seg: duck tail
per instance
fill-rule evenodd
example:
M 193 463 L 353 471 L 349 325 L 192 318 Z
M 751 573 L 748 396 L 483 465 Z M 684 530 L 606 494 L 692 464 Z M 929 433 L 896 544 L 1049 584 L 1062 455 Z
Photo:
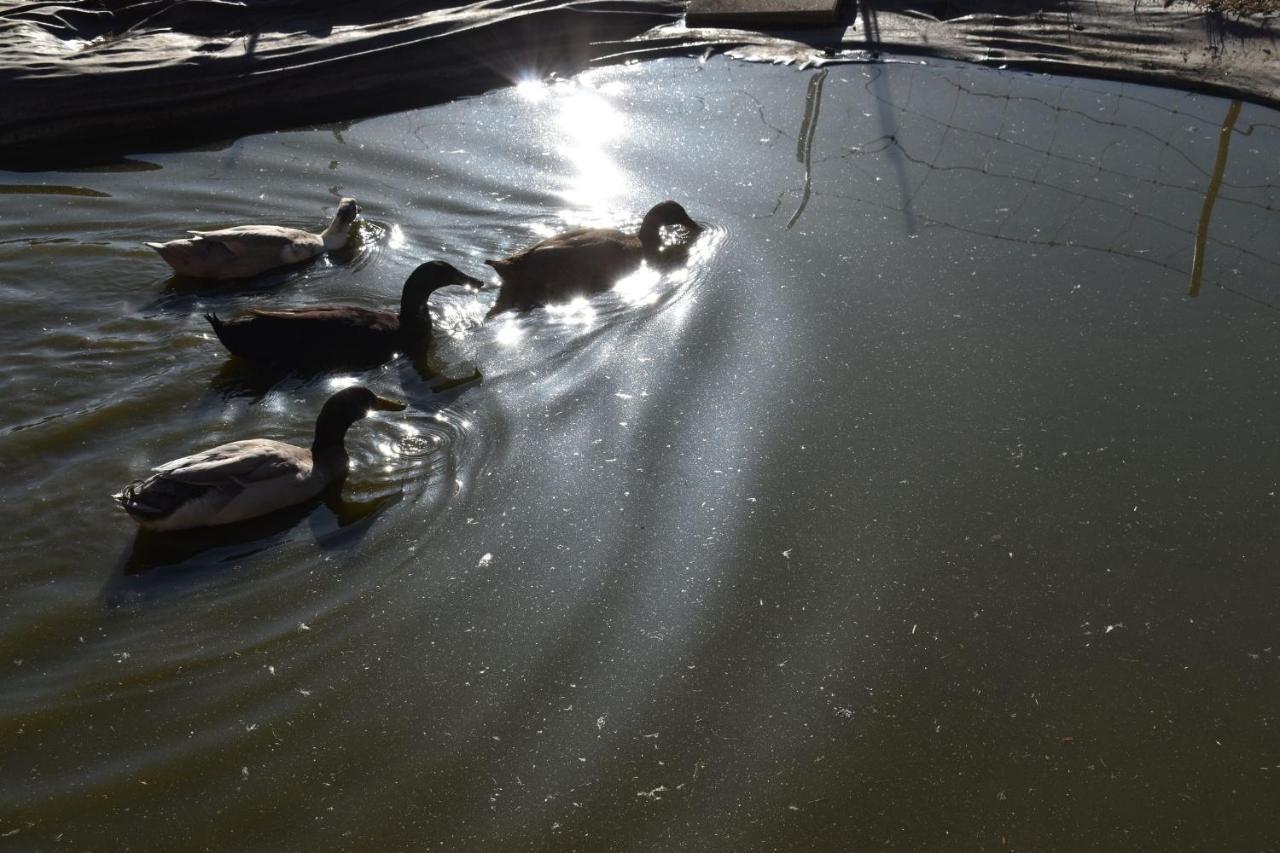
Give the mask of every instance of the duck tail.
M 140 487 L 145 486 L 145 481 L 135 481 L 126 485 L 117 493 L 110 497 L 133 518 L 145 518 L 155 515 L 155 511 L 139 500 Z
M 201 497 L 213 487 L 206 485 L 185 483 L 166 477 L 162 474 L 156 474 L 146 479 L 134 481 L 126 485 L 112 497 L 131 517 L 143 524 L 153 523 L 170 516 L 187 502 Z
M 233 354 L 239 355 L 236 345 L 238 341 L 232 339 L 242 337 L 242 335 L 233 334 L 236 330 L 234 326 L 211 312 L 204 315 L 206 320 L 223 346 Z
M 181 272 L 189 253 L 184 250 L 185 246 L 189 245 L 189 241 L 171 241 L 166 243 L 154 242 L 147 242 L 143 244 L 157 253 L 163 260 L 177 271 Z

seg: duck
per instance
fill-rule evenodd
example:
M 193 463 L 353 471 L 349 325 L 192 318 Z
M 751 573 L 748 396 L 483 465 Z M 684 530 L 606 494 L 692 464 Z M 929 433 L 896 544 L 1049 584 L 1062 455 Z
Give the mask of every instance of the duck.
M 317 417 L 313 442 L 309 449 L 270 439 L 259 438 L 230 442 L 155 467 L 151 476 L 131 482 L 112 497 L 142 528 L 155 531 L 172 531 L 229 524 L 265 515 L 312 499 L 346 475 L 349 460 L 344 441 L 349 427 L 373 410 L 398 411 L 407 408 L 404 402 L 384 398 L 361 386 L 350 386 L 330 396 Z
M 180 275 L 208 279 L 230 279 L 251 277 L 275 268 L 297 264 L 342 247 L 347 241 L 350 229 L 361 209 L 354 199 L 342 197 L 331 223 L 321 233 L 312 233 L 299 229 L 267 225 L 246 225 L 212 231 L 187 231 L 192 237 L 165 242 L 145 242 L 145 246 L 154 250 Z
M 655 205 L 644 216 L 638 234 L 628 234 L 616 229 L 598 228 L 576 229 L 547 238 L 506 258 L 484 261 L 499 274 L 501 282 L 497 300 L 487 316 L 492 317 L 507 311 L 523 311 L 541 305 L 565 301 L 571 297 L 602 292 L 612 288 L 617 280 L 635 270 L 644 261 L 655 264 L 662 260 L 664 249 L 662 228 L 680 226 L 687 230 L 690 241 L 702 229 L 678 202 L 668 200 Z
M 417 267 L 404 284 L 398 313 L 349 305 L 321 305 L 275 309 L 254 308 L 231 319 L 223 320 L 213 313 L 205 315 L 217 337 L 231 354 L 257 364 L 284 367 L 307 367 L 319 365 L 371 365 L 384 363 L 398 352 L 425 352 L 433 336 L 427 306 L 429 295 L 443 287 L 457 284 L 477 291 L 483 284 L 442 261 L 430 261 Z

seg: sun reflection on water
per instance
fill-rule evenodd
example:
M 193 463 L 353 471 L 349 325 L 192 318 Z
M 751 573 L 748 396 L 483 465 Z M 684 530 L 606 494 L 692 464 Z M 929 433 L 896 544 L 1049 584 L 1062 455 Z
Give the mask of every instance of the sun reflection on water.
M 495 343 L 505 348 L 513 348 L 519 345 L 524 339 L 526 333 L 518 319 L 508 315 L 497 319 L 498 328 L 494 338 Z
M 393 224 L 390 229 L 387 241 L 388 247 L 392 249 L 399 249 L 408 244 L 403 229 L 397 224 Z
M 566 303 L 545 306 L 547 313 L 552 322 L 561 325 L 589 328 L 595 324 L 597 316 L 597 312 L 591 301 L 583 297 L 578 297 Z
M 534 80 L 518 81 L 516 92 L 530 102 L 548 104 L 552 120 L 540 126 L 553 137 L 547 141 L 570 167 L 566 184 L 557 193 L 569 206 L 560 212 L 562 221 L 574 226 L 612 226 L 620 224 L 630 213 L 625 198 L 633 188 L 630 176 L 615 161 L 615 149 L 628 132 L 628 120 L 614 102 L 626 89 L 621 83 L 595 87 L 588 76 L 574 80 L 545 83 Z M 555 229 L 549 228 L 538 236 L 549 236 Z
M 465 298 L 443 300 L 431 306 L 432 324 L 436 334 L 454 338 L 458 338 L 482 323 L 488 306 L 481 300 L 469 296 Z
M 516 81 L 515 90 L 520 97 L 530 102 L 540 102 L 547 99 L 549 91 L 549 85 L 540 79 L 534 78 L 525 78 Z
M 663 275 L 657 270 L 647 264 L 642 264 L 635 272 L 620 279 L 614 287 L 614 291 L 626 304 L 641 306 L 650 305 L 657 302 L 661 294 L 660 287 L 663 281 Z
M 625 107 L 629 84 L 620 80 L 598 81 L 589 72 L 568 80 L 519 79 L 514 82 L 517 95 L 532 105 L 537 118 L 530 123 L 546 148 L 556 153 L 561 162 L 559 187 L 552 191 L 566 203 L 555 218 L 535 220 L 528 226 L 537 240 L 563 233 L 567 228 L 606 227 L 633 233 L 644 205 L 635 175 L 619 162 L 619 152 L 636 129 Z M 618 280 L 612 290 L 617 300 L 611 304 L 581 297 L 564 304 L 545 306 L 545 319 L 554 325 L 588 330 L 607 320 L 620 307 L 654 306 L 695 279 L 694 269 L 709 260 L 715 242 L 675 227 L 664 229 L 663 237 L 670 250 L 660 262 L 642 263 L 638 269 Z M 510 314 L 494 322 L 493 343 L 506 349 L 526 345 L 537 329 Z
M 325 382 L 331 394 L 357 384 L 359 380 L 357 377 L 350 375 L 337 375 L 329 377 Z

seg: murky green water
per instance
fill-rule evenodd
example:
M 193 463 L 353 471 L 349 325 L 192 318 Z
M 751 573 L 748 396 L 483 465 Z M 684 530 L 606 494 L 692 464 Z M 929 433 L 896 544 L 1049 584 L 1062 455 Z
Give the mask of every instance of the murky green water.
M 110 170 L 0 175 L 1 497 L 7 512 L 0 603 L 0 846 L 15 850 L 1170 850 L 1274 849 L 1280 769 L 1276 554 L 1280 539 L 1277 342 L 1280 289 L 1280 118 L 1247 104 L 1236 118 L 1207 220 L 1227 101 L 1148 88 L 909 63 L 808 70 L 669 59 L 330 129 L 247 138 L 221 149 L 152 156 Z M 564 310 L 480 325 L 491 295 L 440 294 L 435 373 L 484 377 L 436 394 L 444 380 L 407 365 L 264 385 L 228 363 L 201 316 L 242 306 L 341 300 L 391 306 L 415 263 L 434 256 L 479 274 L 481 261 L 571 224 L 628 222 L 667 196 L 711 226 L 688 268 Z M 259 435 L 306 441 L 321 400 L 353 379 L 412 404 L 354 427 L 346 499 L 239 533 L 160 543 L 141 538 L 107 495 L 149 466 L 220 441 Z M 351 250 L 248 292 L 203 291 L 175 281 L 140 241 L 249 220 L 318 226 L 339 195 L 358 197 L 368 218 Z M 1200 223 L 1207 222 L 1202 280 L 1189 297 Z

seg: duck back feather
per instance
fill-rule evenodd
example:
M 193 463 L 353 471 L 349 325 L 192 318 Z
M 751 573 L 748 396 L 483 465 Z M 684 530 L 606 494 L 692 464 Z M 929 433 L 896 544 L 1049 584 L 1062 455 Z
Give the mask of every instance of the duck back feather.
M 354 306 L 322 305 L 291 309 L 253 309 L 235 318 L 224 320 L 211 313 L 205 316 L 221 342 L 235 356 L 261 364 L 319 365 L 329 363 L 379 363 L 390 358 L 399 343 L 400 321 L 396 314 Z

